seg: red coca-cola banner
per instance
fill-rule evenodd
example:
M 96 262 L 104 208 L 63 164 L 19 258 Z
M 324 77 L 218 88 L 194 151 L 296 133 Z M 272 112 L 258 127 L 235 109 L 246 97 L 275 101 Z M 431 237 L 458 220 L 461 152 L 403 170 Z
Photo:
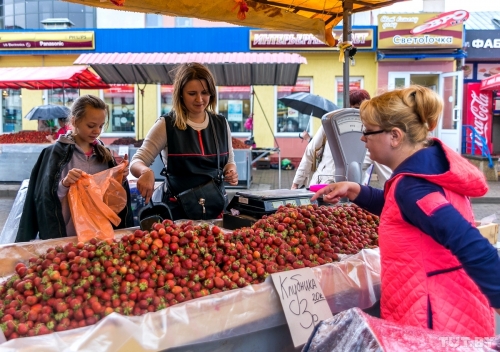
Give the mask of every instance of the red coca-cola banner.
M 464 106 L 464 113 L 463 126 L 468 125 L 475 129 L 476 133 L 485 139 L 487 147 L 491 154 L 492 148 L 491 134 L 492 126 L 492 93 L 489 91 L 480 91 L 481 83 L 467 83 L 464 88 L 465 95 Z M 471 154 L 472 133 L 473 135 L 472 129 L 467 129 L 466 136 L 466 153 Z M 483 146 L 483 142 L 477 137 L 475 141 L 476 146 L 474 154 L 481 155 L 481 146 Z

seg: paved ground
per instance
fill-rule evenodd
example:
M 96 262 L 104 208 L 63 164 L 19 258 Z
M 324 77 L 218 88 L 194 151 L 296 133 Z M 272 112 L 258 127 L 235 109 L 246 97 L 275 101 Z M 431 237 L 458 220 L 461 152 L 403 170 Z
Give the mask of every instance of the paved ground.
M 500 182 L 489 182 L 490 189 L 486 196 L 480 199 L 472 199 L 475 218 L 479 220 L 487 216 L 495 214 L 497 219 L 493 222 L 500 223 Z M 279 183 L 278 170 L 270 169 L 272 170 L 252 170 L 252 182 L 250 190 L 261 190 L 278 189 Z M 9 214 L 18 190 L 20 186 L 19 184 L 0 184 L 0 233 L 3 228 Z M 281 170 L 281 189 L 290 189 L 295 174 L 295 170 Z M 228 192 L 230 198 L 238 191 L 244 189 L 229 189 Z M 381 188 L 375 179 L 370 185 Z

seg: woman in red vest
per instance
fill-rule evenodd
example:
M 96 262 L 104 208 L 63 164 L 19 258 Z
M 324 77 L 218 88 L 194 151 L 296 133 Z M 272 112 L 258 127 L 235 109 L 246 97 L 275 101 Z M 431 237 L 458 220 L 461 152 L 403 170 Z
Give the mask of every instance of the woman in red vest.
M 361 139 L 366 145 L 372 159 L 394 170 L 391 178 L 387 181 L 383 191 L 351 182 L 342 182 L 330 185 L 317 192 L 312 199 L 322 196 L 325 201 L 335 203 L 342 197 L 347 197 L 358 205 L 380 216 L 379 241 L 381 260 L 381 318 L 403 324 L 450 332 L 471 338 L 494 336 L 494 307 L 500 314 L 500 261 L 497 251 L 480 233 L 474 225 L 474 219 L 469 197 L 480 197 L 487 193 L 488 188 L 484 175 L 464 158 L 435 138 L 429 138 L 429 133 L 435 129 L 443 109 L 442 100 L 434 91 L 421 86 L 413 86 L 385 93 L 361 104 L 360 115 L 365 128 Z

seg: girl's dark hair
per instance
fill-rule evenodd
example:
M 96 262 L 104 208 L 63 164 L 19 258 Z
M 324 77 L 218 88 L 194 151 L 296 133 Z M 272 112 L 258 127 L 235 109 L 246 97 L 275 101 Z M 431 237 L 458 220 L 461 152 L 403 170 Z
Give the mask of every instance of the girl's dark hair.
M 214 112 L 217 104 L 217 98 L 215 80 L 212 74 L 207 67 L 199 63 L 186 63 L 176 67 L 175 71 L 174 88 L 172 100 L 173 106 L 173 110 L 175 113 L 175 126 L 182 130 L 185 130 L 187 126 L 186 122 L 188 117 L 188 112 L 182 99 L 182 92 L 185 85 L 192 80 L 204 80 L 208 83 L 206 89 L 210 95 L 210 99 L 208 105 L 207 110 Z
M 91 107 L 97 109 L 101 109 L 106 111 L 106 115 L 105 128 L 107 127 L 109 120 L 109 107 L 103 100 L 98 97 L 91 95 L 82 95 L 76 99 L 72 105 L 71 110 L 71 122 L 74 127 L 76 122 L 85 117 L 87 107 Z M 94 148 L 98 161 L 102 163 L 109 163 L 113 158 L 112 154 L 107 148 L 102 145 L 102 142 L 98 141 Z

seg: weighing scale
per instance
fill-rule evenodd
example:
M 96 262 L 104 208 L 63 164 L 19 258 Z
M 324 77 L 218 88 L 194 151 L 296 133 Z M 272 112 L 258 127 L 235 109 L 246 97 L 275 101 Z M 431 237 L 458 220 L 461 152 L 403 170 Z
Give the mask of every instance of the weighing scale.
M 280 206 L 290 204 L 299 206 L 303 205 L 307 205 L 312 203 L 310 199 L 315 193 L 304 189 L 296 190 L 282 189 L 276 190 L 254 191 L 241 191 L 236 193 L 227 207 L 227 211 L 223 215 L 223 227 L 227 229 L 233 229 L 250 226 L 263 216 L 275 213 Z
M 326 114 L 322 117 L 322 124 L 331 150 L 335 165 L 335 182 L 348 181 L 359 183 L 362 181 L 362 165 L 367 151 L 365 145 L 361 140 L 363 126 L 360 117 L 358 109 L 350 108 L 337 110 Z
M 330 146 L 335 165 L 335 182 L 346 181 L 361 183 L 362 177 L 362 166 L 366 153 L 365 145 L 361 140 L 363 126 L 360 117 L 358 109 L 346 108 L 325 114 L 322 118 L 322 122 L 326 136 Z M 310 199 L 315 193 L 305 189 L 292 190 L 284 189 L 256 191 L 243 191 L 237 192 L 227 207 L 223 217 L 223 227 L 227 229 L 233 229 L 250 226 L 264 215 L 273 214 L 281 205 L 292 204 L 298 206 L 312 204 Z

